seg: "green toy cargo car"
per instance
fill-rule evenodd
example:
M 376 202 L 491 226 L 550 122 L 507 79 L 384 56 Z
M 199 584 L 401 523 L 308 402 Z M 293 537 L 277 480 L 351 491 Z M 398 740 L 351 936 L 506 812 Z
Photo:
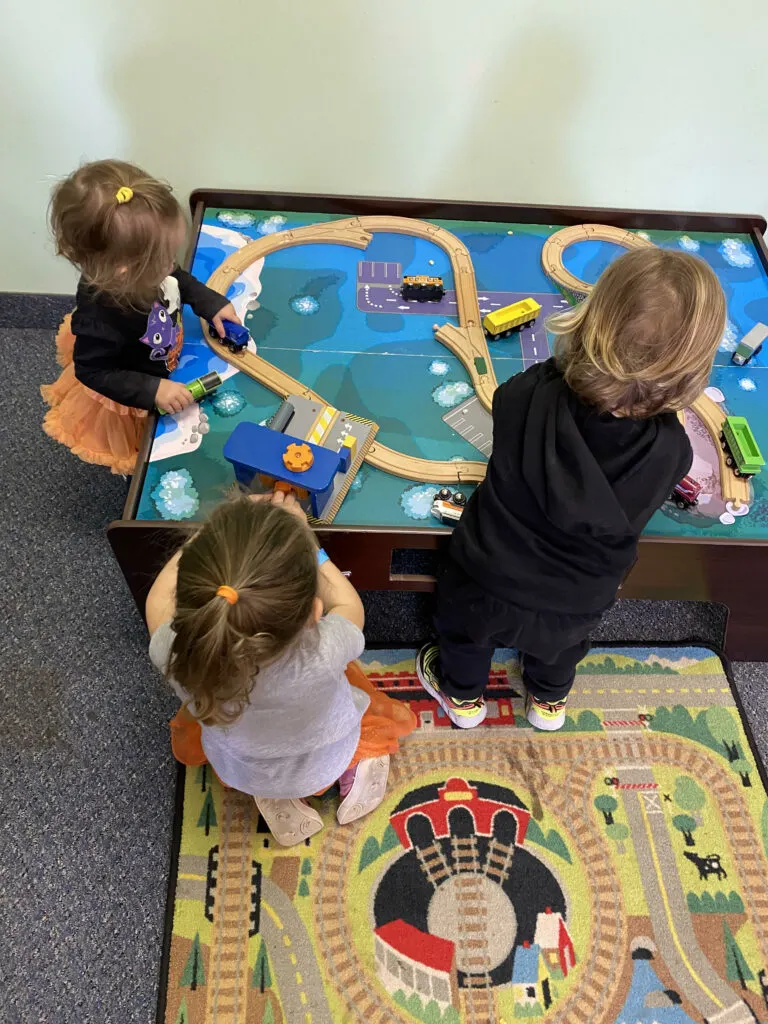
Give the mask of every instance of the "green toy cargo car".
M 726 454 L 726 464 L 731 467 L 736 476 L 750 477 L 760 472 L 765 463 L 758 445 L 746 419 L 740 416 L 727 416 L 723 423 L 723 431 L 721 435 L 721 444 Z

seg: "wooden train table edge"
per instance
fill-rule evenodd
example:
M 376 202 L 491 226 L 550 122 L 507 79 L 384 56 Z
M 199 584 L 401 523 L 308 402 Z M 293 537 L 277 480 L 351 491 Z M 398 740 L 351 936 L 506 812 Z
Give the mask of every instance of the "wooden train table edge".
M 707 601 L 725 605 L 729 611 L 726 652 L 731 659 L 753 661 L 768 660 L 768 631 L 765 627 L 768 597 L 764 581 L 768 579 L 768 541 L 733 541 L 726 539 L 672 538 L 641 538 L 637 562 L 618 595 L 623 598 Z M 318 540 L 341 569 L 350 573 L 351 580 L 359 590 L 433 591 L 434 577 L 425 574 L 392 572 L 393 553 L 402 550 L 445 551 L 451 534 L 447 528 L 389 530 L 358 527 L 327 526 L 317 530 Z M 107 533 L 110 545 L 139 611 L 143 615 L 146 596 L 156 574 L 173 552 L 200 527 L 196 522 L 139 521 L 122 519 L 109 524 Z
M 618 227 L 677 230 L 753 232 L 765 233 L 767 220 L 760 214 L 744 213 L 724 213 L 578 206 L 465 201 L 424 198 L 386 197 L 362 195 L 331 195 L 315 193 L 288 193 L 274 191 L 226 190 L 199 187 L 190 194 L 190 207 L 194 215 L 208 207 L 260 210 L 286 210 L 347 215 L 381 212 L 421 218 L 495 221 L 568 226 L 583 223 L 611 223 Z

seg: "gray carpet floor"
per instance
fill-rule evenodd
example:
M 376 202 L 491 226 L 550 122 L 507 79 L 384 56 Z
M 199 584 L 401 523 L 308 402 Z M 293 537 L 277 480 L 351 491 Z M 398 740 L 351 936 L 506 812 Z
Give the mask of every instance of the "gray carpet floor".
M 166 725 L 176 706 L 147 661 L 145 630 L 107 546 L 104 526 L 121 512 L 125 485 L 108 473 L 83 464 L 42 434 L 39 384 L 55 378 L 52 330 L 0 329 L 0 440 L 2 444 L 2 487 L 0 491 L 0 619 L 0 772 L 3 825 L 0 834 L 0 1021 L 4 1024 L 150 1024 L 154 1021 L 167 877 L 175 774 Z M 598 639 L 636 641 L 681 640 L 696 636 L 717 645 L 722 639 L 723 611 L 715 606 L 621 601 L 602 625 Z M 416 644 L 428 628 L 428 599 L 421 595 L 366 595 L 369 641 Z M 764 758 L 768 755 L 768 732 L 764 710 L 768 665 L 742 664 L 733 669 Z

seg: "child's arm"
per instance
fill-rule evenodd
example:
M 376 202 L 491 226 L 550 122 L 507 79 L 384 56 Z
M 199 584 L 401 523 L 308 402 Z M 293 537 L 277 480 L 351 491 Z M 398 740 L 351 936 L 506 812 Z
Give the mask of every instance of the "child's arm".
M 363 605 L 354 587 L 333 563 L 325 555 L 326 559 L 319 567 L 318 578 L 319 595 L 325 614 L 335 613 L 347 619 L 362 631 L 365 619 Z M 294 494 L 278 490 L 273 493 L 269 499 L 272 503 L 280 506 L 306 523 L 306 516 Z M 266 500 L 264 495 L 255 495 L 250 498 L 255 501 Z
M 356 590 L 349 581 L 331 561 L 327 560 L 319 567 L 319 595 L 322 602 L 325 614 L 336 614 L 350 621 L 362 631 L 364 627 L 365 617 L 362 602 Z
M 162 625 L 172 620 L 175 614 L 176 602 L 175 598 L 178 570 L 178 563 L 183 549 L 183 545 L 165 565 L 156 578 L 147 597 L 145 609 L 145 615 L 150 636 Z
M 183 303 L 189 304 L 195 314 L 213 324 L 220 336 L 224 338 L 224 329 L 221 321 L 225 319 L 240 324 L 241 321 L 229 300 L 224 296 L 209 288 L 186 271 L 178 269 L 172 273 L 179 285 L 180 296 Z

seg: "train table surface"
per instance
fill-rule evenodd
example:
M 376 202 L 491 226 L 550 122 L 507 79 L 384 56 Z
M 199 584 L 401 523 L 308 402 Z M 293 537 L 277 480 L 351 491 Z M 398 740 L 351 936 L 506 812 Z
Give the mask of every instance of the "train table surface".
M 176 416 L 150 416 L 123 518 L 110 526 L 108 537 L 139 606 L 163 558 L 226 494 L 234 482 L 233 466 L 223 456 L 224 445 L 239 422 L 266 423 L 290 394 L 377 425 L 331 525 L 319 526 L 323 542 L 361 588 L 428 589 L 429 577 L 395 572 L 391 554 L 397 549 L 440 547 L 450 534 L 431 514 L 433 496 L 442 486 L 468 495 L 482 476 L 491 445 L 489 407 L 495 384 L 552 354 L 543 319 L 585 293 L 609 263 L 628 248 L 650 244 L 695 253 L 713 266 L 728 298 L 728 322 L 706 393 L 684 416 L 695 454 L 691 475 L 702 488 L 696 506 L 685 510 L 668 501 L 652 518 L 641 541 L 639 561 L 624 588 L 625 595 L 719 600 L 731 607 L 728 653 L 741 658 L 768 657 L 762 580 L 768 567 L 768 470 L 745 482 L 726 468 L 716 434 L 724 415 L 745 416 L 763 452 L 768 452 L 768 349 L 741 367 L 730 362 L 737 343 L 755 324 L 768 323 L 768 257 L 763 239 L 765 222 L 758 216 L 540 207 L 199 190 L 192 195 L 193 236 L 188 262 L 194 275 L 229 295 L 255 341 L 255 351 L 235 356 L 204 338 L 200 321 L 184 310 L 184 349 L 173 377 L 185 383 L 214 370 L 225 379 L 218 391 Z M 479 321 L 486 314 L 529 296 L 542 306 L 536 323 L 504 339 L 485 341 Z M 399 287 L 407 274 L 442 277 L 446 293 L 438 302 L 403 301 Z

